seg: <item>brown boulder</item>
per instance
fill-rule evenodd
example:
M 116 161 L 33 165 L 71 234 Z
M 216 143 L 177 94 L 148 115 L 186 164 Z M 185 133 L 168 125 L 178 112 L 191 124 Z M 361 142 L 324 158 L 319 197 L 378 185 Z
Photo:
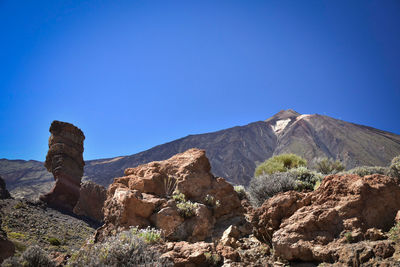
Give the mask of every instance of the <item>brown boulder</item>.
M 103 211 L 102 211 L 106 197 L 106 189 L 101 185 L 95 183 L 91 181 L 87 181 L 82 183 L 80 189 L 80 195 L 79 200 L 73 210 L 74 213 L 78 215 L 82 215 L 90 218 L 94 220 L 100 222 L 104 220 Z
M 257 235 L 263 237 L 263 233 L 268 233 L 275 251 L 276 256 L 287 260 L 318 261 L 333 262 L 341 259 L 348 242 L 357 242 L 363 240 L 378 240 L 384 238 L 381 231 L 386 232 L 393 226 L 395 217 L 400 207 L 400 188 L 397 181 L 389 177 L 381 175 L 373 175 L 362 177 L 354 175 L 332 175 L 326 177 L 319 188 L 311 194 L 297 195 L 301 193 L 289 192 L 278 195 L 266 201 L 262 207 L 257 210 L 257 215 L 253 219 L 254 224 L 257 228 Z M 376 256 L 385 257 L 394 251 L 383 241 L 369 241 L 362 244 L 374 243 L 371 253 Z M 279 211 L 279 216 L 274 212 L 277 208 L 275 204 L 283 201 L 286 206 Z
M 210 257 L 213 255 L 214 247 L 212 243 L 199 242 L 195 243 L 190 243 L 183 241 L 179 242 L 173 243 L 166 243 L 165 248 L 166 252 L 160 256 L 163 258 L 167 258 L 174 262 L 174 267 L 184 267 L 211 266 L 212 262 Z
M 80 129 L 69 123 L 57 121 L 53 121 L 49 130 L 51 133 L 49 140 L 49 150 L 46 157 L 45 166 L 49 172 L 52 172 L 56 181 L 54 187 L 49 193 L 40 196 L 40 199 L 45 202 L 50 206 L 61 209 L 72 211 L 79 199 L 81 178 L 83 174 L 84 163 L 82 154 L 84 149 L 83 144 L 85 137 L 83 133 Z
M 163 230 L 167 238 L 171 240 L 185 240 L 194 242 L 204 240 L 211 235 L 216 222 L 235 217 L 243 217 L 244 210 L 238 197 L 232 186 L 222 178 L 215 178 L 210 171 L 210 164 L 203 150 L 191 149 L 183 153 L 178 154 L 165 161 L 153 162 L 125 170 L 125 177 L 116 178 L 107 191 L 107 197 L 104 207 L 105 224 L 97 233 L 98 240 L 118 229 L 126 229 L 132 226 L 146 227 L 151 225 Z M 177 206 L 179 201 L 172 198 L 172 193 L 178 191 L 184 194 L 186 201 L 190 201 L 193 205 L 191 215 L 183 216 Z

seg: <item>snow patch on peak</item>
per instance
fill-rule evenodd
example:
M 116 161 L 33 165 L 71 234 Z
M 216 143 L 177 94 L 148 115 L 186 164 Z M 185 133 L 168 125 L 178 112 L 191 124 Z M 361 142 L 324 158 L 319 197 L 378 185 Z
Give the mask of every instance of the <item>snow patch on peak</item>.
M 306 119 L 310 117 L 312 115 L 308 114 L 304 114 L 299 116 L 296 118 L 296 121 L 298 121 L 302 119 Z
M 271 126 L 273 130 L 276 134 L 280 132 L 285 129 L 285 128 L 291 120 L 290 118 L 287 119 L 275 121 L 277 122 L 273 125 L 271 125 Z

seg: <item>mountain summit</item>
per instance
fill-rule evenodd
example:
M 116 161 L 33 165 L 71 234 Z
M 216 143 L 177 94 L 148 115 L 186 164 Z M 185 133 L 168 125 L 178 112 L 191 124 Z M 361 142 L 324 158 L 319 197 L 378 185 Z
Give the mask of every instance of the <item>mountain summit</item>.
M 84 179 L 88 179 L 104 185 L 110 184 L 115 177 L 122 176 L 125 168 L 133 167 L 152 161 L 160 161 L 192 148 L 205 149 L 215 175 L 227 178 L 231 182 L 237 184 L 248 184 L 253 175 L 256 165 L 272 156 L 284 153 L 294 153 L 306 158 L 310 163 L 320 157 L 327 157 L 341 160 L 348 169 L 362 165 L 370 165 L 387 166 L 392 158 L 400 154 L 400 136 L 395 134 L 317 114 L 310 115 L 300 114 L 293 110 L 289 109 L 279 112 L 267 120 L 254 122 L 244 126 L 239 126 L 211 133 L 192 135 L 163 144 L 133 155 L 106 159 L 86 161 Z M 3 159 L 0 163 L 0 174 L 6 180 L 8 188 L 12 191 L 23 183 L 25 191 L 34 190 L 28 188 L 39 186 L 37 182 L 51 181 L 44 168 L 40 166 L 41 162 L 11 161 Z

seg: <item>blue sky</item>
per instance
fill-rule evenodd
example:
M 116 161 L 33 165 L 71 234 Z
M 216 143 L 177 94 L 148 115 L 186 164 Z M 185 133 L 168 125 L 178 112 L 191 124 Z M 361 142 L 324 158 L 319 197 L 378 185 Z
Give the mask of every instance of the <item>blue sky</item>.
M 400 2 L 396 0 L 372 1 L 185 1 L 25 1 L 1 0 L 0 8 L 0 158 L 44 160 L 47 151 L 48 129 L 53 119 L 70 122 L 81 128 L 86 136 L 84 158 L 91 159 L 132 154 L 187 135 L 214 131 L 266 119 L 281 110 L 291 108 L 303 114 L 322 114 L 400 134 Z

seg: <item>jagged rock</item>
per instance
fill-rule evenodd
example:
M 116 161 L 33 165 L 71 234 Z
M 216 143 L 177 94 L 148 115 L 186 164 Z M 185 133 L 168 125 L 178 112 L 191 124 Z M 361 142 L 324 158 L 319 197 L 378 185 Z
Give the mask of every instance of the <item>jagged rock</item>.
M 103 209 L 104 204 L 106 197 L 106 189 L 101 185 L 95 183 L 91 181 L 86 181 L 81 184 L 80 191 L 80 195 L 79 200 L 73 210 L 74 213 L 78 215 L 82 215 L 90 218 L 98 222 L 102 222 L 104 218 L 102 209 Z
M 2 263 L 5 259 L 14 255 L 15 251 L 15 247 L 13 243 L 7 239 L 7 234 L 0 228 L 0 263 Z M 0 225 L 1 227 L 2 222 L 1 217 L 0 220 Z
M 3 180 L 1 176 L 0 177 L 0 199 L 7 199 L 11 198 L 11 196 L 8 190 L 7 190 L 5 181 Z
M 281 193 L 265 201 L 261 207 L 255 210 L 251 217 L 251 222 L 254 227 L 254 235 L 260 240 L 265 242 L 270 243 L 272 239 L 272 234 L 277 230 L 278 230 L 283 220 L 289 217 L 299 209 L 302 207 L 311 203 L 311 198 L 310 194 L 306 193 L 302 193 L 294 191 L 290 191 Z
M 400 207 L 400 187 L 395 179 L 378 174 L 363 177 L 352 175 L 332 175 L 325 178 L 318 190 L 307 194 L 288 192 L 276 196 L 266 201 L 253 218 L 254 225 L 259 228 L 255 231 L 259 237 L 264 237 L 264 233 L 269 233 L 269 240 L 272 244 L 275 252 L 275 256 L 291 261 L 296 260 L 306 261 L 341 262 L 346 263 L 346 251 L 358 251 L 359 256 L 363 253 L 365 259 L 376 256 L 385 258 L 391 256 L 395 250 L 389 241 L 370 241 L 384 238 L 381 231 L 386 232 L 393 226 L 395 217 Z M 277 203 L 282 203 L 285 205 L 276 207 Z M 275 215 L 278 207 L 280 216 Z M 347 243 L 359 242 L 354 244 Z
M 163 230 L 169 240 L 201 241 L 212 235 L 213 228 L 216 223 L 236 217 L 243 217 L 244 210 L 237 194 L 231 185 L 222 178 L 215 178 L 210 171 L 210 164 L 203 150 L 191 149 L 183 153 L 178 154 L 165 161 L 152 162 L 147 164 L 125 170 L 125 177 L 116 178 L 107 190 L 107 199 L 104 206 L 105 225 L 97 231 L 96 240 L 101 240 L 105 236 L 120 228 L 124 229 L 134 226 L 144 227 L 153 226 Z M 181 215 L 177 206 L 178 202 L 171 197 L 174 190 L 184 193 L 186 200 L 195 203 L 192 216 L 185 217 Z
M 47 194 L 40 196 L 40 199 L 49 205 L 58 208 L 72 211 L 79 199 L 80 191 L 80 185 L 85 163 L 83 160 L 83 142 L 85 138 L 84 134 L 80 129 L 69 123 L 57 121 L 53 121 L 49 130 L 51 133 L 49 140 L 49 150 L 46 157 L 45 166 L 49 172 L 52 172 L 56 181 L 52 190 Z

